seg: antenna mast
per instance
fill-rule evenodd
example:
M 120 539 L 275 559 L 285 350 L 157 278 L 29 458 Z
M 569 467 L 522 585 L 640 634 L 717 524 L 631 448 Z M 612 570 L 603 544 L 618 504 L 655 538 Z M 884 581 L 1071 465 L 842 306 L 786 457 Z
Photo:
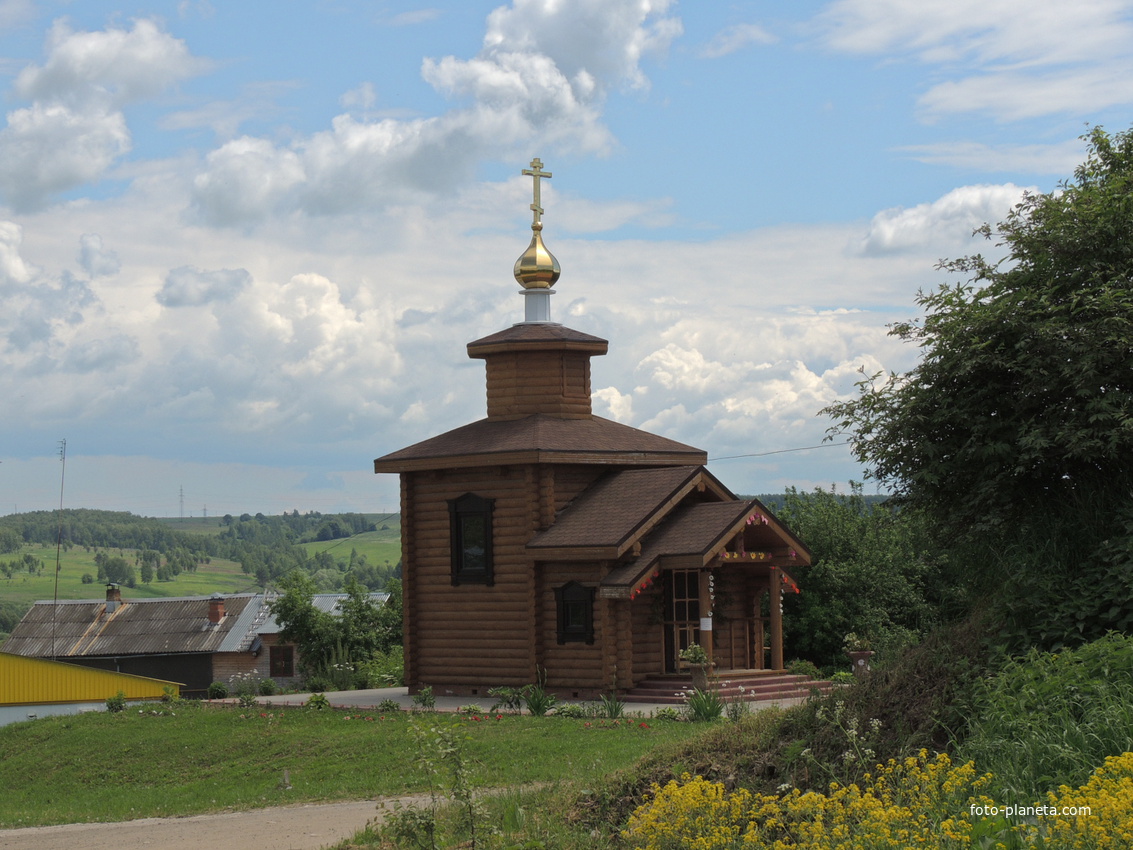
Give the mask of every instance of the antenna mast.
M 56 650 L 56 617 L 58 598 L 59 575 L 61 568 L 61 548 L 63 529 L 63 517 L 66 447 L 66 439 L 62 439 L 59 443 L 59 455 L 62 463 L 60 489 L 59 516 L 57 539 L 56 564 L 54 582 L 54 591 L 52 613 L 52 659 L 57 661 Z

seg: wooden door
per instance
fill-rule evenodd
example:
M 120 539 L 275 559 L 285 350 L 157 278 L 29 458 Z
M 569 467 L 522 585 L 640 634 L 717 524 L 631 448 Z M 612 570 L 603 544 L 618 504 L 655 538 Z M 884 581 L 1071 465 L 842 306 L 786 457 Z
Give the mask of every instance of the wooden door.
M 665 641 L 665 671 L 669 673 L 679 672 L 686 667 L 679 657 L 679 653 L 691 645 L 700 641 L 700 623 L 701 611 L 699 570 L 673 570 L 664 572 L 665 580 L 665 619 L 664 623 Z

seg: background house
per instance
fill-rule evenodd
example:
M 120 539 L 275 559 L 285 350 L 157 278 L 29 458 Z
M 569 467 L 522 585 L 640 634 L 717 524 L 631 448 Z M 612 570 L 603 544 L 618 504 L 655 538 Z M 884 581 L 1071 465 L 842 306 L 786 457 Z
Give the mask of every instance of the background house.
M 283 687 L 299 683 L 300 658 L 294 645 L 280 641 L 280 626 L 270 614 L 271 594 L 239 594 L 173 598 L 123 600 L 118 586 L 108 585 L 105 600 L 37 601 L 5 641 L 0 651 L 26 657 L 56 659 L 103 670 L 153 677 L 182 683 L 184 696 L 204 696 L 212 681 L 228 681 L 237 674 L 249 674 L 258 679 L 270 678 Z M 312 601 L 320 609 L 333 613 L 345 594 L 317 594 Z M 373 594 L 373 598 L 384 601 L 386 594 Z

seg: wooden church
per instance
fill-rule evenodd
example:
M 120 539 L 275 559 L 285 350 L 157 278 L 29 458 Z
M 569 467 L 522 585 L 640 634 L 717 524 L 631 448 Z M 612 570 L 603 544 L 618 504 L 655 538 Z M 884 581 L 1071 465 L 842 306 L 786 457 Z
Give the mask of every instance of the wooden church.
M 783 669 L 781 593 L 795 588 L 788 569 L 810 563 L 807 548 L 757 500 L 741 500 L 704 467 L 708 455 L 703 450 L 593 415 L 591 399 L 591 357 L 607 353 L 608 341 L 550 321 L 550 298 L 561 269 L 542 241 L 540 180 L 551 176 L 536 158 L 523 173 L 534 178 L 533 239 L 513 269 L 525 299 L 525 321 L 466 345 L 469 356 L 486 362 L 487 417 L 374 460 L 375 472 L 400 474 L 404 611 L 405 680 L 412 693 L 430 685 L 439 693 L 482 695 L 493 686 L 522 686 L 544 675 L 548 689 L 568 698 L 629 689 L 646 679 L 684 671 L 680 651 L 695 643 L 707 649 L 718 673 Z

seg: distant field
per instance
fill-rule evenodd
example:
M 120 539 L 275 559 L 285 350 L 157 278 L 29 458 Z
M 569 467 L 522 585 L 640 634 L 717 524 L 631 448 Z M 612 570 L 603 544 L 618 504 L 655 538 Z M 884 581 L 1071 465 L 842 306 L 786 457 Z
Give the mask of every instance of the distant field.
M 337 540 L 324 541 L 300 544 L 311 554 L 328 550 L 336 559 L 340 558 L 349 559 L 351 549 L 356 549 L 360 555 L 365 555 L 368 563 L 379 566 L 386 565 L 395 566 L 401 558 L 400 521 L 398 517 L 389 518 L 388 514 L 381 523 L 376 520 L 380 530 Z M 381 530 L 383 525 L 389 526 L 386 530 Z
M 121 587 L 125 599 L 209 595 L 214 592 L 227 593 L 256 591 L 254 578 L 244 574 L 238 563 L 214 558 L 211 563 L 200 565 L 196 573 L 182 573 L 172 582 L 154 581 L 147 586 L 139 581 L 136 588 Z M 0 600 L 29 604 L 36 601 L 54 598 L 55 588 L 54 576 L 56 552 L 54 547 L 26 547 L 18 553 L 2 556 L 7 561 L 28 553 L 42 560 L 45 565 L 42 575 L 17 574 L 11 580 L 0 575 Z M 105 596 L 104 586 L 97 581 L 98 569 L 94 561 L 95 552 L 76 547 L 61 555 L 58 592 L 58 599 L 97 599 Z M 97 580 L 91 584 L 82 584 L 83 573 L 88 573 Z M 123 550 L 122 555 L 132 564 L 133 550 Z
M 170 582 L 154 581 L 147 586 L 139 581 L 136 588 L 122 587 L 123 598 L 130 599 L 187 596 L 206 596 L 216 592 L 223 593 L 256 592 L 258 588 L 253 577 L 244 574 L 237 562 L 214 558 L 211 563 L 200 565 L 196 573 L 182 573 Z M 395 566 L 400 558 L 400 521 L 397 515 L 370 515 L 380 530 L 338 540 L 300 544 L 311 553 L 328 550 L 337 558 L 348 559 L 353 547 L 372 564 Z M 29 605 L 35 601 L 55 598 L 54 572 L 56 557 L 55 547 L 24 547 L 20 552 L 0 556 L 3 560 L 13 560 L 28 552 L 46 564 L 41 576 L 17 573 L 11 580 L 0 575 L 0 600 Z M 58 599 L 95 599 L 104 597 L 104 588 L 101 583 L 83 584 L 81 580 L 84 573 L 97 577 L 98 571 L 94 559 L 95 551 L 75 547 L 61 553 L 58 592 Z M 218 534 L 224 527 L 220 517 L 162 518 L 162 522 L 179 531 L 200 535 Z M 120 554 L 133 564 L 134 550 L 122 550 Z M 120 550 L 110 549 L 116 555 Z

